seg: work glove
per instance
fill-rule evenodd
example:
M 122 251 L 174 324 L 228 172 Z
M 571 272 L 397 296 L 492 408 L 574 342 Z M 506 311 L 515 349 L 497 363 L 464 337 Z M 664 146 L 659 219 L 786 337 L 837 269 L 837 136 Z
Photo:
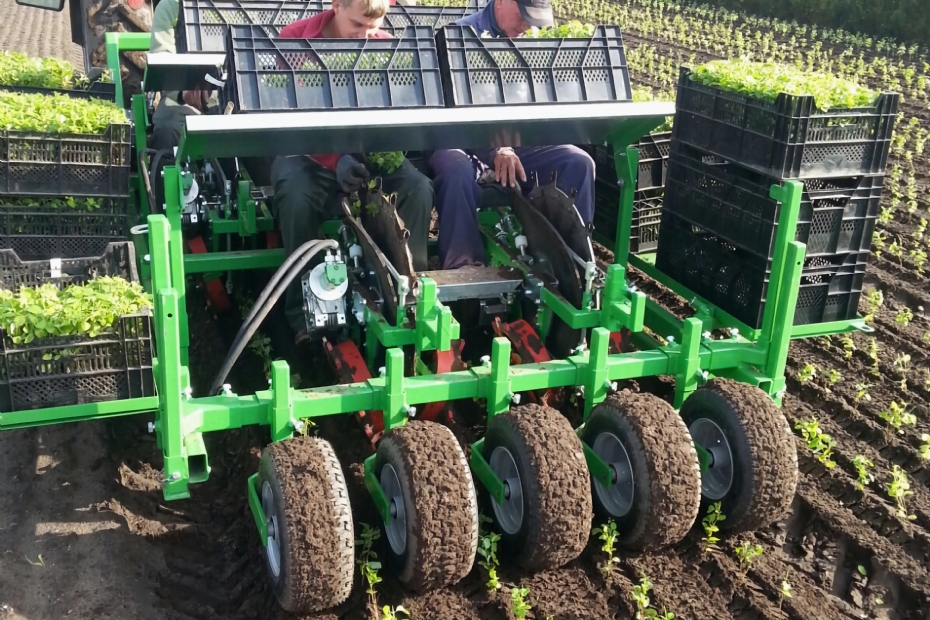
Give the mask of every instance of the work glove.
M 337 182 L 345 193 L 350 194 L 359 190 L 370 177 L 369 173 L 365 166 L 350 155 L 347 154 L 340 157 L 336 166 L 336 174 Z

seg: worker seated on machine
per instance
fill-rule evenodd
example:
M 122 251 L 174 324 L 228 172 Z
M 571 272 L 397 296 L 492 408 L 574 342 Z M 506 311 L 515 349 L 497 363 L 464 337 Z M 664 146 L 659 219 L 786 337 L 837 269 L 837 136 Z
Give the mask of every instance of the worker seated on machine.
M 218 108 L 218 97 L 216 91 L 194 90 L 192 91 L 170 91 L 161 93 L 161 98 L 152 118 L 153 130 L 150 147 L 156 150 L 172 150 L 179 146 L 181 132 L 184 127 L 186 117 L 203 113 L 215 113 Z M 153 12 L 152 33 L 149 53 L 176 53 L 176 41 L 175 28 L 178 18 L 179 0 L 160 0 Z
M 273 214 L 280 230 L 285 253 L 289 256 L 303 244 L 318 237 L 318 230 L 325 219 L 339 216 L 338 194 L 356 192 L 369 178 L 369 173 L 363 164 L 349 154 L 312 155 L 279 157 L 273 162 L 271 174 L 274 191 Z M 389 0 L 333 0 L 332 8 L 309 18 L 294 22 L 283 29 L 279 36 L 285 38 L 391 38 L 390 34 L 379 29 L 389 8 Z M 384 193 L 397 193 L 398 213 L 410 235 L 408 243 L 415 271 L 428 270 L 427 245 L 430 217 L 434 201 L 434 191 L 430 179 L 421 173 L 405 158 L 401 167 L 391 174 L 382 177 Z M 285 313 L 290 326 L 297 335 L 297 345 L 308 338 L 303 309 L 303 298 L 300 281 L 296 279 L 288 288 L 285 301 Z
M 519 187 L 525 191 L 531 189 L 527 179 L 538 178 L 540 183 L 547 183 L 553 173 L 557 174 L 557 187 L 567 194 L 576 189 L 575 205 L 586 225 L 592 222 L 594 207 L 594 162 L 588 154 L 575 145 L 486 149 L 472 151 L 454 150 L 437 150 L 430 155 L 428 163 L 433 173 L 439 218 L 438 251 L 442 269 L 455 269 L 471 265 L 482 265 L 485 261 L 485 252 L 478 224 L 477 212 L 482 195 L 478 180 L 482 173 L 493 171 L 494 180 L 507 187 Z M 554 25 L 550 0 L 491 0 L 482 11 L 457 20 L 454 25 L 470 26 L 481 36 L 516 38 L 522 35 L 533 26 L 541 27 Z

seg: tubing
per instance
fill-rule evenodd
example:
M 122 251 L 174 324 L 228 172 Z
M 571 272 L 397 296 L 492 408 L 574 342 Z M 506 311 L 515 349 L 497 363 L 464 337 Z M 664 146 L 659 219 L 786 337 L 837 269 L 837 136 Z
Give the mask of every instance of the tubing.
M 227 356 L 210 389 L 210 394 L 218 394 L 222 387 L 223 383 L 249 341 L 279 298 L 286 290 L 295 277 L 302 273 L 313 257 L 323 250 L 339 248 L 336 240 L 313 240 L 303 245 L 289 257 L 276 272 L 265 288 L 241 327 Z

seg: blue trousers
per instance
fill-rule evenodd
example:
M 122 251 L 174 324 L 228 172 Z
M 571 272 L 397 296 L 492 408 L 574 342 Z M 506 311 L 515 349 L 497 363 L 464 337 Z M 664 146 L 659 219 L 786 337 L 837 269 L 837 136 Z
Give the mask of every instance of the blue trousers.
M 485 264 L 485 251 L 478 225 L 477 211 L 483 194 L 477 181 L 482 166 L 493 168 L 493 150 L 485 150 L 468 152 L 461 150 L 439 150 L 430 155 L 429 165 L 432 169 L 439 221 L 438 251 L 442 269 L 456 269 L 464 266 Z M 522 147 L 514 149 L 522 164 L 528 180 L 520 186 L 525 193 L 532 188 L 537 174 L 540 184 L 547 184 L 553 172 L 557 173 L 557 187 L 567 194 L 576 189 L 575 205 L 585 222 L 589 224 L 593 220 L 595 167 L 592 158 L 577 146 Z

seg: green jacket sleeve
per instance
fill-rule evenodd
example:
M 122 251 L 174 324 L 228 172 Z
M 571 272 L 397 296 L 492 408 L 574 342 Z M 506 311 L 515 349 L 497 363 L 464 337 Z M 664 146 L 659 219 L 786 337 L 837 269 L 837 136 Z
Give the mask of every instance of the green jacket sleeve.
M 152 36 L 150 46 L 150 53 L 166 52 L 171 53 L 176 53 L 175 30 L 178 18 L 179 5 L 177 0 L 160 0 L 154 11 L 153 17 Z

